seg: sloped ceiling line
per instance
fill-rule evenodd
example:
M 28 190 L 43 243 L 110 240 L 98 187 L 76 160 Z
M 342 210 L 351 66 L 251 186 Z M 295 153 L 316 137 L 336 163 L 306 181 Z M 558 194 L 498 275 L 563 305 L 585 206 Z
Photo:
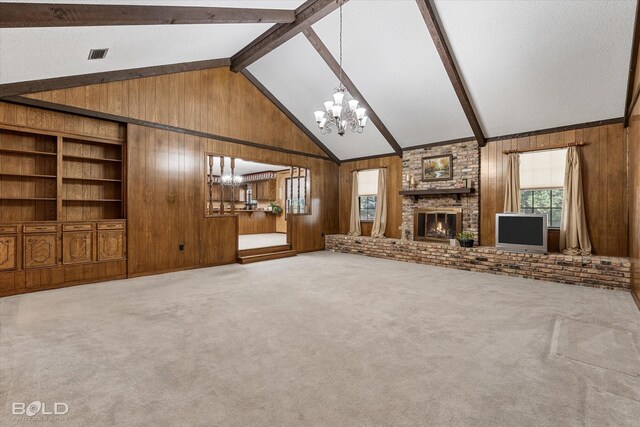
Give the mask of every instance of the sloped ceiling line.
M 402 157 L 402 148 L 398 143 L 379 117 L 371 107 L 344 70 L 342 70 L 343 83 L 347 90 L 353 97 L 359 101 L 361 105 L 367 108 L 367 114 L 372 123 L 375 125 L 399 157 Z M 340 66 L 333 56 L 312 28 L 306 28 L 303 32 L 306 37 L 335 75 L 339 78 L 340 72 Z
M 317 145 L 321 149 L 338 165 L 341 163 L 337 156 L 330 150 L 305 126 L 260 82 L 246 69 L 240 71 L 251 83 L 277 107 Z
M 232 56 L 231 70 L 235 72 L 240 71 L 256 61 L 295 36 L 339 7 L 340 2 L 345 3 L 349 0 L 309 0 L 295 10 L 295 20 L 290 23 L 276 24 L 237 53 Z
M 640 95 L 640 83 L 634 95 L 633 91 L 634 85 L 634 77 L 636 73 L 636 68 L 638 56 L 638 51 L 640 43 L 640 0 L 636 1 L 636 13 L 634 25 L 634 32 L 629 65 L 629 75 L 627 85 L 627 89 L 624 114 L 624 127 L 628 127 L 631 113 L 639 95 Z
M 230 58 L 216 59 L 147 67 L 86 74 L 10 83 L 0 84 L 0 97 L 5 97 L 59 89 L 133 79 L 176 73 L 230 66 Z
M 432 39 L 453 87 L 471 127 L 476 139 L 481 147 L 486 145 L 486 139 L 466 90 L 461 76 L 456 66 L 454 58 L 447 44 L 445 35 L 438 21 L 438 18 L 432 0 L 416 0 L 418 6 L 427 26 Z
M 96 4 L 58 4 L 36 3 L 0 3 L 0 28 L 12 28 L 96 26 L 137 25 L 211 24 L 248 23 L 286 23 L 293 22 L 295 18 L 294 12 L 290 10 L 216 7 L 164 6 L 120 5 Z

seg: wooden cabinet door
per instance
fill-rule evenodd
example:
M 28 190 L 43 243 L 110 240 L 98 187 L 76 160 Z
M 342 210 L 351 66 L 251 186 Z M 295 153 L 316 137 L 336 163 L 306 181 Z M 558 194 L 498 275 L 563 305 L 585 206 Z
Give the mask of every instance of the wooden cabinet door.
M 17 267 L 17 235 L 8 236 L 4 235 L 0 237 L 0 271 L 15 270 Z
M 24 264 L 25 268 L 51 267 L 57 265 L 58 241 L 58 234 L 36 234 L 34 235 L 24 235 Z
M 86 231 L 84 232 L 67 232 L 63 233 L 63 264 L 71 264 L 91 262 L 94 260 L 94 233 L 90 231 Z
M 98 261 L 114 260 L 125 258 L 125 231 L 98 231 Z

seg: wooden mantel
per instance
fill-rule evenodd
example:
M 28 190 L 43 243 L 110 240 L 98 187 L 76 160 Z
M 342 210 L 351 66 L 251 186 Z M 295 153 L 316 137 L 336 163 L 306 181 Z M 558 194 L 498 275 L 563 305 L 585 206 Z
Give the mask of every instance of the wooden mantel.
M 459 201 L 461 194 L 470 194 L 475 192 L 475 188 L 452 188 L 450 189 L 438 189 L 416 190 L 405 190 L 398 192 L 402 196 L 408 196 L 412 197 L 414 201 L 417 201 L 419 197 L 440 196 L 445 195 L 455 195 Z

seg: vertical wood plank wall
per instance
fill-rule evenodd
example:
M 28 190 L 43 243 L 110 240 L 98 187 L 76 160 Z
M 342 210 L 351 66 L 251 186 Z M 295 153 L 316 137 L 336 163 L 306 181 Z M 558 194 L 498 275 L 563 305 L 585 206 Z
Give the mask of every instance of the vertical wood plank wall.
M 580 147 L 582 164 L 584 196 L 588 227 L 594 254 L 612 256 L 628 256 L 629 229 L 628 225 L 629 189 L 627 177 L 627 151 L 625 133 L 621 123 L 562 132 L 491 142 L 481 149 L 481 245 L 491 246 L 495 244 L 495 214 L 502 211 L 505 187 L 505 176 L 507 157 L 503 154 L 503 150 L 546 146 L 572 142 L 584 142 L 588 145 Z
M 295 250 L 301 252 L 324 249 L 324 233 L 336 233 L 338 229 L 337 208 L 338 166 L 331 161 L 215 140 L 161 129 L 129 124 L 127 142 L 129 275 L 139 275 L 235 261 L 235 247 L 230 240 L 235 234 L 236 223 L 230 219 L 204 218 L 204 153 L 208 152 L 268 163 L 299 166 L 311 169 L 312 183 L 312 214 L 294 217 L 292 221 L 292 243 Z M 230 72 L 228 68 L 210 69 L 51 91 L 28 95 L 35 99 L 238 139 L 274 147 L 325 157 L 325 153 L 319 148 L 269 100 L 242 75 Z M 178 251 L 179 244 L 184 244 L 184 250 Z
M 316 145 L 242 74 L 231 72 L 228 67 L 217 68 L 164 75 L 29 94 L 30 98 L 166 125 L 268 145 L 275 148 L 283 148 L 327 157 L 325 153 Z
M 332 162 L 314 158 L 271 151 L 136 125 L 128 125 L 128 174 L 129 274 L 134 276 L 201 266 L 235 262 L 236 250 L 236 221 L 229 218 L 204 217 L 205 189 L 205 152 L 268 163 L 301 166 L 311 169 L 311 194 L 312 214 L 293 217 L 292 243 L 294 249 L 300 252 L 324 249 L 324 234 L 336 233 L 338 228 L 335 212 L 338 206 L 337 189 L 338 166 Z M 179 244 L 184 244 L 184 250 L 179 250 Z
M 377 168 L 386 167 L 388 172 L 388 190 L 387 194 L 388 200 L 387 225 L 385 234 L 387 237 L 400 238 L 400 232 L 399 228 L 402 222 L 402 198 L 398 195 L 402 188 L 402 159 L 395 155 L 392 156 L 341 163 L 340 168 L 339 193 L 340 197 L 339 222 L 339 229 L 341 234 L 346 234 L 349 229 L 352 183 L 352 171 Z M 367 223 L 362 223 L 362 235 L 370 235 L 371 231 L 371 225 Z

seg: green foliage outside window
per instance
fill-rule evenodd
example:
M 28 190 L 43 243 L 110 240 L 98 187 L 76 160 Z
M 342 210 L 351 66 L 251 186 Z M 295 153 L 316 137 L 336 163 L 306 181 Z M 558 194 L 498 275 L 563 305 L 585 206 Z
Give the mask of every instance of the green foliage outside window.
M 561 223 L 562 214 L 563 192 L 563 188 L 548 188 L 546 189 L 533 189 L 521 190 L 521 205 L 520 212 L 531 214 L 543 214 L 547 215 L 547 223 L 549 228 L 559 228 Z
M 376 195 L 370 196 L 359 196 L 360 212 L 360 221 L 373 221 L 375 216 L 376 200 Z

